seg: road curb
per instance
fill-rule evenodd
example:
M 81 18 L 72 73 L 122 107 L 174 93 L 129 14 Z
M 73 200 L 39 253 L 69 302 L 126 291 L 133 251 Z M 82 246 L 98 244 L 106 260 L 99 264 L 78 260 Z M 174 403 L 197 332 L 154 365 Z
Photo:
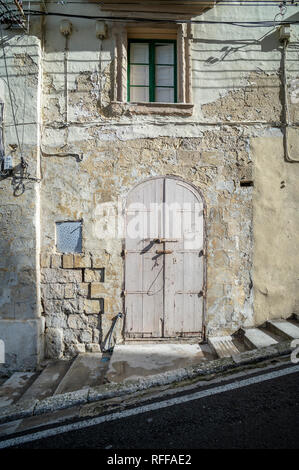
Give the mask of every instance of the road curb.
M 261 362 L 269 359 L 290 354 L 292 350 L 290 340 L 274 345 L 259 349 L 244 352 L 231 357 L 218 359 L 179 369 L 158 374 L 140 379 L 132 380 L 128 380 L 122 383 L 112 383 L 53 396 L 42 400 L 29 400 L 10 406 L 3 410 L 0 410 L 0 424 L 24 418 L 69 408 L 78 405 L 90 403 L 143 391 L 154 387 L 179 383 L 188 380 L 228 371 L 234 369 Z

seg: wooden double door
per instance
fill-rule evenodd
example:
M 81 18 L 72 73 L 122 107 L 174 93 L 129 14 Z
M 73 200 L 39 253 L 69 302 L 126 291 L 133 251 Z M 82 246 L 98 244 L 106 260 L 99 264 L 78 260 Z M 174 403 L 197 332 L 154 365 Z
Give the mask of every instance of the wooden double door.
M 149 338 L 156 339 L 179 338 L 193 336 L 201 338 L 203 334 L 204 308 L 204 279 L 205 275 L 204 262 L 204 208 L 202 199 L 194 187 L 175 177 L 157 177 L 145 181 L 133 189 L 128 196 L 126 207 L 125 285 L 125 339 Z

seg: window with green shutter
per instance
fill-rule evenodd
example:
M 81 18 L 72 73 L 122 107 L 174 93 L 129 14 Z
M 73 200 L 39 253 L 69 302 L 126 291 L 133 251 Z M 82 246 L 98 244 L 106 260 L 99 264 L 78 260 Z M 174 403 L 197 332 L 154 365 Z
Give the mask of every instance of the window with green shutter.
M 176 40 L 153 40 L 131 39 L 128 45 L 128 102 L 160 102 L 177 103 L 177 65 Z

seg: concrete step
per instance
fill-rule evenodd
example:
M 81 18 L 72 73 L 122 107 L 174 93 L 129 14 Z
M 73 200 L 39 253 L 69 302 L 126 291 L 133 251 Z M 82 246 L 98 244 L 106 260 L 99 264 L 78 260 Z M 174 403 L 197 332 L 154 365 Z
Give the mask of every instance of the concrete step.
M 267 321 L 267 327 L 268 327 L 270 331 L 281 336 L 286 339 L 298 339 L 299 337 L 299 327 L 292 323 L 286 320 L 271 320 Z
M 78 355 L 56 389 L 54 395 L 75 391 L 93 386 L 102 385 L 106 371 L 109 363 L 106 361 L 102 361 L 102 353 L 87 353 Z
M 234 354 L 239 354 L 240 352 L 237 348 L 233 342 L 232 337 L 228 335 L 229 336 L 213 337 L 208 338 L 208 343 L 214 351 L 215 351 L 219 358 L 226 357 L 230 357 Z
M 12 374 L 12 376 L 3 383 L 0 388 L 0 408 L 6 406 L 10 405 L 16 402 L 20 397 L 29 385 L 33 379 L 36 375 L 36 373 L 28 372 L 17 372 Z
M 57 387 L 67 372 L 70 367 L 71 363 L 70 361 L 57 360 L 52 363 L 48 364 L 45 368 L 32 384 L 26 391 L 22 396 L 18 402 L 20 403 L 27 399 L 43 399 L 53 395 Z
M 246 345 L 250 347 L 256 348 L 256 349 L 273 345 L 273 344 L 277 344 L 278 342 L 265 332 L 262 330 L 258 328 L 245 328 L 247 329 L 243 329 L 243 335 L 244 333 L 243 339 Z

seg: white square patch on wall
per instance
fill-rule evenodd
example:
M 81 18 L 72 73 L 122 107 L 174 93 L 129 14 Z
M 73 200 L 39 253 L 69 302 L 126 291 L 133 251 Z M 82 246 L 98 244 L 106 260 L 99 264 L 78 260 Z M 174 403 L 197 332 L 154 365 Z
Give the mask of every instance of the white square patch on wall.
M 56 222 L 56 231 L 57 251 L 61 253 L 82 253 L 82 221 L 71 221 L 73 222 L 67 221 L 69 222 Z

